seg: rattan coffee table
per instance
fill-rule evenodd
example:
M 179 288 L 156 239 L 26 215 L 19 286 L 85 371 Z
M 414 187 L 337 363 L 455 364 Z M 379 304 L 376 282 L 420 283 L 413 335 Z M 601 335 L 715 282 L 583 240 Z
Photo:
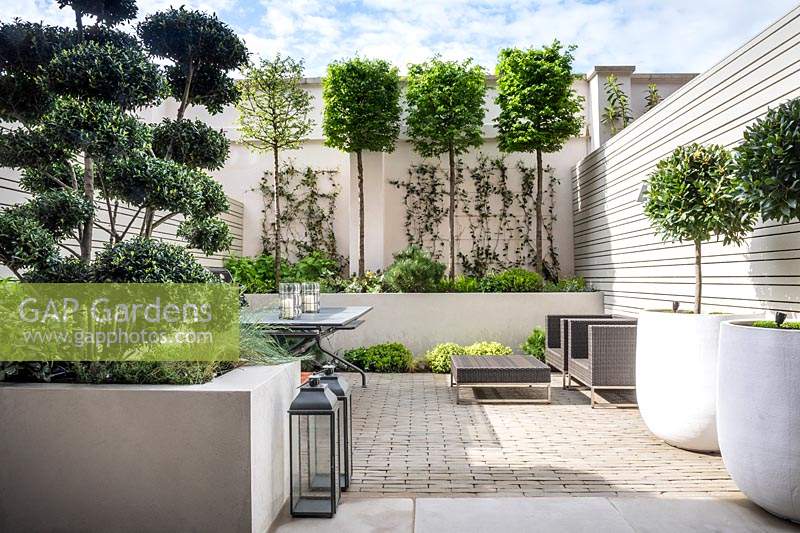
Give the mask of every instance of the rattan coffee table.
M 463 403 L 460 396 L 460 388 L 465 387 L 475 388 L 528 387 L 542 387 L 547 389 L 547 399 L 508 399 L 476 400 L 470 403 L 550 403 L 551 399 L 550 385 L 551 381 L 550 369 L 548 365 L 531 356 L 520 355 L 488 356 L 457 355 L 451 357 L 451 385 L 456 387 L 457 403 Z

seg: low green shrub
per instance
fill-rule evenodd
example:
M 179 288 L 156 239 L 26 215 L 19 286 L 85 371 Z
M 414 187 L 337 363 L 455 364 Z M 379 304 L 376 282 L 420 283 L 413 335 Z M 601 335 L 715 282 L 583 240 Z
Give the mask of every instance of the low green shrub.
M 769 321 L 765 320 L 763 321 L 756 321 L 751 324 L 755 327 L 775 329 L 800 329 L 800 322 L 785 322 L 779 327 L 775 321 Z
M 384 275 L 384 280 L 389 290 L 396 292 L 415 293 L 435 292 L 439 290 L 446 266 L 432 259 L 429 253 L 417 246 L 413 245 L 394 255 L 394 261 Z
M 544 287 L 544 292 L 590 292 L 594 289 L 587 285 L 585 279 L 581 276 L 577 277 L 567 278 L 560 279 L 557 283 L 547 282 Z
M 394 342 L 380 344 L 367 347 L 358 348 L 350 350 L 345 353 L 345 359 L 366 371 L 373 372 L 391 373 L 398 372 L 407 372 L 413 369 L 414 362 L 412 353 L 401 343 Z
M 328 280 L 323 284 L 322 289 L 325 292 L 362 293 L 378 293 L 385 292 L 385 285 L 382 274 L 378 272 L 367 271 L 363 277 L 359 277 L 355 274 L 350 278 L 333 278 Z
M 323 284 L 333 279 L 340 278 L 340 265 L 337 259 L 331 258 L 325 251 L 315 250 L 309 253 L 290 266 L 285 277 L 285 281 L 300 282 L 319 282 Z
M 270 335 L 266 334 L 254 326 L 243 325 L 240 332 L 240 362 L 134 361 L 68 362 L 0 362 L 0 381 L 31 382 L 65 382 L 99 384 L 162 384 L 185 385 L 206 383 L 219 375 L 245 364 L 272 365 L 296 360 Z
M 523 292 L 538 292 L 542 290 L 544 286 L 543 278 L 537 273 L 520 268 L 511 268 L 504 271 L 489 275 L 479 281 L 483 292 L 500 292 L 504 293 Z
M 445 279 L 442 281 L 440 289 L 442 292 L 471 293 L 482 292 L 482 289 L 479 278 L 465 275 L 459 275 L 452 281 Z
M 522 351 L 525 353 L 535 357 L 540 360 L 544 361 L 545 345 L 545 341 L 546 335 L 544 329 L 536 326 L 526 341 L 521 346 Z
M 508 355 L 514 353 L 511 348 L 498 342 L 492 342 L 482 341 L 465 346 L 454 343 L 442 343 L 437 345 L 432 349 L 426 353 L 425 358 L 431 371 L 435 373 L 449 373 L 451 366 L 451 355 Z

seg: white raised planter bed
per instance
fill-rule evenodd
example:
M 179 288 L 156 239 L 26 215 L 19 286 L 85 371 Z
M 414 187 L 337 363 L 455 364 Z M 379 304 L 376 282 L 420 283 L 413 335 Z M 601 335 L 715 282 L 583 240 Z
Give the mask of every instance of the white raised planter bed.
M 245 367 L 226 374 L 206 384 L 185 386 L 141 385 L 0 384 L 0 451 L 3 463 L 0 473 L 0 531 L 214 531 L 237 532 L 266 531 L 288 498 L 288 425 L 286 412 L 299 382 L 299 362 L 275 366 Z
M 637 398 L 641 416 L 652 433 L 672 445 L 684 449 L 703 452 L 719 451 L 716 426 L 716 398 L 718 339 L 721 323 L 738 317 L 730 314 L 709 314 L 675 313 L 667 311 L 642 311 L 639 315 L 637 335 L 636 376 Z
M 422 294 L 404 293 L 355 294 L 341 293 L 321 295 L 321 305 L 327 307 L 358 306 L 373 306 L 374 310 L 364 317 L 364 324 L 352 331 L 342 331 L 332 337 L 333 349 L 346 349 L 393 341 L 402 342 L 418 357 L 440 342 L 468 344 L 478 341 L 497 341 L 518 350 L 535 326 L 545 327 L 545 316 L 549 314 L 602 314 L 604 307 L 602 291 L 578 293 L 428 293 Z M 277 306 L 277 294 L 248 294 L 247 299 L 254 308 Z
M 723 324 L 721 332 L 718 383 L 718 426 L 720 447 L 725 465 L 737 485 L 748 498 L 771 513 L 800 523 L 800 331 L 749 327 L 745 321 Z

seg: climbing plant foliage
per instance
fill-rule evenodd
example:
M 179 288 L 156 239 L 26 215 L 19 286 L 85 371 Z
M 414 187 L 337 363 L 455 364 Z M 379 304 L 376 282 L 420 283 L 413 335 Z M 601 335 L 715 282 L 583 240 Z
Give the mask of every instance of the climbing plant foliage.
M 344 259 L 338 253 L 333 225 L 335 212 L 335 205 L 340 191 L 334 180 L 336 170 L 320 170 L 309 167 L 298 169 L 290 162 L 281 167 L 278 192 L 282 207 L 280 214 L 282 255 L 287 258 L 304 257 L 314 251 L 324 251 L 329 257 L 338 259 L 343 265 Z M 265 252 L 274 252 L 276 245 L 274 234 L 275 214 L 271 205 L 267 205 L 264 211 L 263 232 L 262 241 Z M 264 195 L 271 197 L 274 193 L 274 182 L 271 172 L 267 172 L 261 182 L 261 190 Z
M 532 231 L 537 220 L 533 200 L 536 190 L 536 167 L 526 165 L 520 161 L 510 166 L 505 158 L 479 155 L 474 166 L 466 167 L 461 159 L 457 161 L 459 189 L 457 207 L 462 220 L 463 234 L 459 235 L 457 254 L 463 272 L 471 276 L 482 277 L 489 273 L 513 267 L 535 267 L 536 251 Z M 405 211 L 405 229 L 408 243 L 425 249 L 435 258 L 441 257 L 444 246 L 443 227 L 448 214 L 447 201 L 447 171 L 437 165 L 421 164 L 411 166 L 406 180 L 395 180 L 390 182 L 402 192 Z M 556 219 L 554 203 L 556 186 L 559 182 L 551 167 L 542 170 L 548 178 L 544 192 L 544 230 L 547 249 L 543 250 L 546 277 L 556 280 L 559 268 L 558 251 L 554 243 L 553 232 Z M 510 175 L 515 172 L 519 174 L 519 188 L 512 189 Z

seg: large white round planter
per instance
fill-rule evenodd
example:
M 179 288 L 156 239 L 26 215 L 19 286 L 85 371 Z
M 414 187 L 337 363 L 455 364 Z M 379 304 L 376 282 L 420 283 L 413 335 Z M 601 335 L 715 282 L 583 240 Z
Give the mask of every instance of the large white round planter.
M 651 432 L 671 445 L 693 451 L 714 452 L 719 450 L 716 427 L 716 384 L 719 329 L 722 322 L 733 319 L 735 315 L 711 315 L 654 311 L 644 311 L 639 314 L 637 334 L 636 377 L 637 397 L 640 413 Z
M 723 324 L 721 331 L 718 381 L 718 427 L 720 447 L 725 465 L 734 481 L 746 496 L 769 512 L 800 523 L 800 331 L 768 329 L 750 327 L 746 321 Z

